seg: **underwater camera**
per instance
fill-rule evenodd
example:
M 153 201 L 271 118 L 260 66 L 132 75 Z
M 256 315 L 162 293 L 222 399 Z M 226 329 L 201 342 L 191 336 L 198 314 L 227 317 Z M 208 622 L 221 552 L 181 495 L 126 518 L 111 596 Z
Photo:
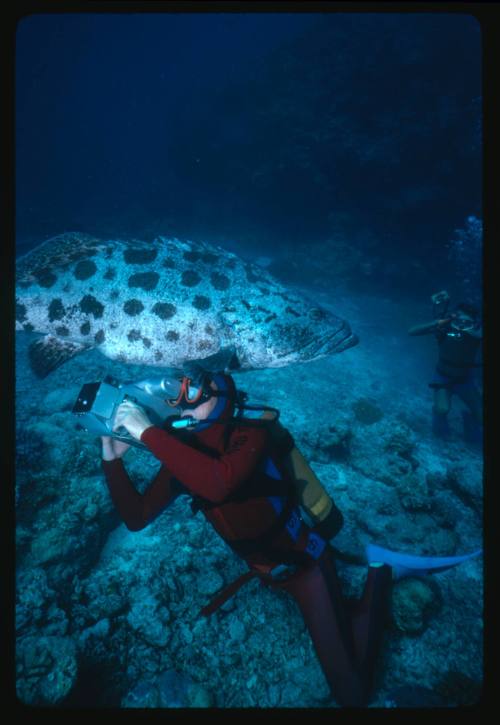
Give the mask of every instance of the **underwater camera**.
M 168 402 L 169 392 L 165 389 L 164 380 L 146 380 L 139 382 L 121 384 L 108 375 L 102 382 L 87 383 L 82 386 L 71 412 L 78 417 L 77 428 L 101 436 L 109 436 L 128 443 L 136 447 L 145 448 L 143 443 L 133 438 L 124 428 L 117 429 L 122 432 L 113 431 L 115 415 L 120 404 L 126 400 L 130 400 L 143 408 L 153 424 L 162 428 L 170 417 L 179 417 L 179 409 Z M 183 418 L 176 427 L 186 427 L 192 422 L 192 418 Z

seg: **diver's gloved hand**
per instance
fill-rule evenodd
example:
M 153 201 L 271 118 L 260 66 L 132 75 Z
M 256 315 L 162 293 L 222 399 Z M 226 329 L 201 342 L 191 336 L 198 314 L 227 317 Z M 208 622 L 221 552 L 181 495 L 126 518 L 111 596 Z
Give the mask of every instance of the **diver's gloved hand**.
M 144 410 L 137 404 L 129 400 L 125 400 L 118 408 L 116 413 L 113 428 L 115 432 L 118 428 L 123 427 L 128 431 L 133 438 L 140 440 L 142 434 L 145 430 L 153 425 Z

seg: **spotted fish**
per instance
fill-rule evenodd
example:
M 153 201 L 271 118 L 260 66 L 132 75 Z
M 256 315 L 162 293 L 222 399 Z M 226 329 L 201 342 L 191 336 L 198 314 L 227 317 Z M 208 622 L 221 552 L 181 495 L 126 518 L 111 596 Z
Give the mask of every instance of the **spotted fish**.
M 31 344 L 29 353 L 32 369 L 42 378 L 74 355 L 95 347 L 111 360 L 161 367 L 178 366 L 189 360 L 224 360 L 222 367 L 248 369 L 284 366 L 295 362 L 312 360 L 347 348 L 358 343 L 348 323 L 285 288 L 266 271 L 228 251 L 210 244 L 159 237 L 149 242 L 134 240 L 102 240 L 79 233 L 66 233 L 46 241 L 16 260 L 16 329 L 44 333 L 44 337 Z

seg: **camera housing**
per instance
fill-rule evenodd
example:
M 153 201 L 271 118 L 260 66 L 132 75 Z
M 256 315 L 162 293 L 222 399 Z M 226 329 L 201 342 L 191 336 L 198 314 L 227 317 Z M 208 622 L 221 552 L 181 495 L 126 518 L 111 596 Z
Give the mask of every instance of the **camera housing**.
M 74 404 L 72 412 L 78 419 L 77 428 L 85 430 L 99 436 L 109 436 L 128 443 L 136 447 L 145 448 L 144 444 L 136 440 L 122 427 L 121 432 L 113 431 L 114 421 L 117 409 L 124 400 L 131 400 L 143 408 L 153 424 L 162 427 L 169 417 L 178 415 L 179 410 L 169 405 L 166 399 L 160 395 L 152 395 L 150 381 L 120 384 L 108 375 L 102 382 L 87 383 L 83 385 Z

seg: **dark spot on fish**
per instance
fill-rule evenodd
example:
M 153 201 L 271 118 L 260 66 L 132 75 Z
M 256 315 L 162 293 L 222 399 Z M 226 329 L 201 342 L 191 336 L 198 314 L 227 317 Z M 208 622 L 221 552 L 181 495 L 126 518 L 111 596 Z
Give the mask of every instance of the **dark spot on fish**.
M 133 329 L 135 330 L 130 330 L 128 334 L 127 335 L 127 339 L 128 337 L 129 341 L 134 342 L 140 340 L 142 336 L 141 335 L 140 331 Z
M 246 264 L 245 267 L 246 274 L 248 281 L 252 283 L 255 282 L 259 281 L 259 277 L 255 275 L 250 264 Z
M 128 281 L 128 287 L 138 287 L 143 289 L 147 291 L 154 289 L 157 285 L 160 277 L 158 273 L 154 272 L 146 272 L 142 273 L 138 273 L 131 276 Z
M 169 330 L 166 334 L 165 336 L 168 341 L 176 341 L 179 339 L 179 335 L 176 331 L 172 330 Z
M 191 330 L 195 328 L 195 323 L 194 321 L 190 321 L 187 326 L 191 329 Z
M 108 268 L 103 276 L 104 279 L 111 280 L 115 278 L 116 276 L 116 270 L 110 267 L 111 268 Z
M 23 323 L 23 329 L 28 332 L 32 331 L 34 330 L 34 326 L 31 323 L 27 322 L 25 323 Z
M 84 280 L 88 279 L 94 275 L 97 270 L 97 266 L 93 261 L 89 260 L 83 260 L 79 261 L 74 270 L 74 274 L 75 278 L 80 280 Z
M 269 310 L 265 308 L 260 305 L 258 305 L 256 309 L 260 311 L 265 313 L 270 314 L 270 310 Z
M 163 359 L 163 355 L 162 354 L 160 351 L 156 350 L 154 354 L 154 357 L 156 361 L 159 361 Z
M 205 327 L 205 332 L 210 335 L 213 334 L 214 334 L 214 330 L 211 325 L 207 324 Z
M 57 335 L 64 337 L 65 336 L 69 336 L 69 329 L 65 326 L 61 326 L 57 327 L 55 331 L 56 331 Z
M 174 304 L 168 303 L 162 303 L 158 302 L 152 307 L 152 312 L 162 319 L 169 319 L 175 315 L 177 310 Z
M 144 306 L 140 300 L 134 299 L 130 299 L 125 302 L 123 306 L 124 312 L 130 316 L 135 316 L 139 314 L 144 310 Z
M 309 315 L 312 319 L 317 321 L 325 319 L 327 317 L 327 313 L 326 311 L 321 309 L 322 308 L 315 308 L 311 310 L 310 309 Z
M 262 293 L 263 294 L 267 296 L 270 294 L 270 290 L 269 289 L 264 287 L 259 286 L 257 287 Z
M 22 323 L 26 318 L 26 312 L 27 310 L 24 304 L 16 302 L 16 320 Z
M 207 264 L 213 264 L 217 263 L 218 259 L 218 256 L 214 254 L 210 253 L 203 253 L 201 256 L 202 261 Z
M 235 269 L 237 263 L 235 259 L 229 259 L 228 261 L 227 259 L 226 266 L 230 269 Z
M 242 303 L 249 311 L 251 308 L 251 306 L 246 300 L 242 299 Z
M 108 259 L 113 255 L 113 247 L 107 247 L 105 251 L 106 253 L 105 257 Z
M 96 298 L 91 295 L 85 295 L 81 300 L 79 304 L 80 310 L 84 313 L 89 314 L 93 314 L 94 318 L 99 318 L 103 316 L 104 307 Z
M 229 288 L 230 282 L 229 278 L 225 275 L 214 271 L 211 275 L 211 283 L 214 288 L 218 290 L 225 290 Z
M 38 283 L 41 287 L 48 288 L 52 287 L 57 281 L 57 276 L 52 272 L 46 268 L 42 268 L 35 271 L 34 275 Z
M 112 329 L 116 329 L 117 327 L 117 323 L 113 322 L 110 324 L 110 328 Z
M 72 284 L 69 282 L 68 282 L 64 285 L 63 290 L 63 292 L 68 293 L 70 292 L 72 288 Z
M 211 304 L 210 299 L 205 296 L 201 295 L 196 295 L 192 302 L 194 307 L 200 310 L 205 310 L 210 308 Z
M 266 323 L 267 323 L 271 321 L 277 317 L 278 316 L 274 313 L 273 313 L 267 317 L 264 321 Z
M 191 251 L 187 251 L 183 253 L 183 256 L 185 260 L 190 262 L 195 263 L 201 259 L 201 254 L 197 252 Z
M 148 338 L 144 337 L 143 339 L 143 343 L 144 347 L 149 348 L 151 347 L 152 343 Z
M 110 295 L 110 299 L 115 299 L 119 298 L 119 291 L 115 289 L 111 291 L 109 297 Z
M 286 312 L 295 316 L 296 317 L 301 317 L 301 314 L 289 306 L 287 306 L 285 310 Z
M 103 343 L 105 339 L 105 335 L 104 330 L 101 329 L 95 334 L 94 339 L 97 344 L 99 344 Z
M 149 263 L 155 260 L 157 256 L 158 250 L 153 248 L 153 249 L 140 249 L 128 249 L 124 251 L 124 259 L 127 264 L 144 264 Z
M 89 321 L 85 321 L 80 327 L 80 333 L 83 335 L 88 335 L 90 332 L 90 323 Z
M 211 342 L 208 340 L 203 340 L 200 340 L 197 346 L 197 350 L 203 351 L 207 350 L 211 348 Z
M 175 269 L 176 266 L 174 261 L 172 258 L 168 257 L 166 258 L 165 258 L 163 262 L 163 266 L 170 269 Z
M 51 301 L 48 309 L 49 317 L 49 321 L 52 322 L 55 320 L 61 320 L 64 316 L 66 311 L 62 302 L 60 298 L 56 298 Z
M 202 278 L 194 271 L 188 270 L 182 273 L 181 284 L 187 287 L 193 287 L 199 284 Z

